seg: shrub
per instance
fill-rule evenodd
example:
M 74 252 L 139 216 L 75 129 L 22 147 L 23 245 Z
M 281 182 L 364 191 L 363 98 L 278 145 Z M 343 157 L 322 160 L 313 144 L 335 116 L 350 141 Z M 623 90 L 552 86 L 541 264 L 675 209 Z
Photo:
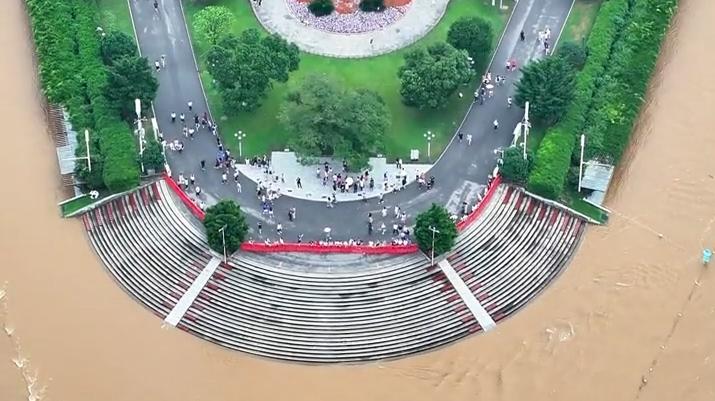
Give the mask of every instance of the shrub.
M 523 156 L 523 150 L 518 147 L 510 147 L 504 151 L 500 172 L 505 181 L 522 185 L 526 184 L 531 167 L 533 163 L 533 155 L 528 151 L 526 161 Z
M 245 221 L 245 217 L 238 204 L 231 200 L 222 200 L 215 205 L 208 208 L 203 223 L 206 233 L 209 245 L 213 250 L 219 253 L 223 253 L 224 249 L 224 240 L 225 238 L 226 253 L 231 254 L 238 250 L 245 238 L 249 227 Z
M 162 149 L 162 145 L 157 141 L 153 138 L 148 139 L 145 147 L 141 156 L 141 161 L 146 171 L 150 169 L 157 173 L 164 171 L 165 158 Z
M 587 42 L 588 57 L 583 68 L 577 75 L 573 100 L 570 104 L 564 116 L 557 125 L 548 130 L 537 151 L 533 169 L 529 176 L 528 185 L 529 190 L 546 197 L 557 198 L 562 192 L 569 167 L 571 155 L 576 142 L 576 138 L 583 130 L 587 115 L 592 105 L 594 92 L 598 81 L 603 75 L 606 66 L 609 61 L 614 43 L 625 25 L 628 21 L 630 0 L 611 0 L 602 4 Z
M 585 47 L 574 42 L 565 42 L 560 44 L 556 55 L 562 58 L 572 66 L 576 70 L 581 70 L 585 64 L 586 58 L 586 52 Z
M 311 13 L 317 17 L 320 17 L 330 15 L 334 10 L 334 6 L 331 0 L 314 0 L 309 4 L 308 8 Z
M 32 22 L 33 34 L 40 62 L 39 67 L 43 90 L 49 102 L 63 105 L 68 112 L 72 123 L 79 136 L 77 154 L 81 156 L 86 154 L 84 147 L 84 130 L 89 128 L 91 137 L 92 173 L 88 172 L 86 161 L 77 161 L 76 173 L 91 188 L 98 188 L 103 185 L 113 190 L 123 190 L 137 184 L 139 177 L 135 143 L 128 126 L 122 123 L 118 116 L 118 110 L 104 97 L 104 90 L 107 83 L 107 72 L 103 61 L 99 35 L 96 31 L 96 20 L 98 13 L 95 3 L 78 0 L 28 0 L 27 5 Z M 124 40 L 123 51 L 129 51 Z
M 360 10 L 366 12 L 380 12 L 385 11 L 384 0 L 362 0 L 359 5 Z
M 440 232 L 434 235 L 434 255 L 440 255 L 451 250 L 454 245 L 457 234 L 456 226 L 450 218 L 449 212 L 444 208 L 433 203 L 429 209 L 419 214 L 416 219 L 415 232 L 414 232 L 417 243 L 421 250 L 427 253 L 431 253 L 433 233 L 430 228 L 433 227 Z

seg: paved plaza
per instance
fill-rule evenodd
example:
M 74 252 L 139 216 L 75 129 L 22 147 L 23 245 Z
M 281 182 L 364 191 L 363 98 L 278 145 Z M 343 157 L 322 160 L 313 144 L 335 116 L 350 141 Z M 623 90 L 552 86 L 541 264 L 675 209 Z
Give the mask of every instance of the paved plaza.
M 426 35 L 441 19 L 450 0 L 413 0 L 407 12 L 395 22 L 381 30 L 370 32 L 350 34 L 332 33 L 317 29 L 306 24 L 294 16 L 284 0 L 269 0 L 271 1 L 251 2 L 255 15 L 266 30 L 277 33 L 290 42 L 294 43 L 302 50 L 309 53 L 333 57 L 348 58 L 363 58 L 388 53 L 410 45 Z
M 369 178 L 366 180 L 364 190 L 359 191 L 348 190 L 344 192 L 332 188 L 332 176 L 340 173 L 340 162 L 329 158 L 320 158 L 317 164 L 304 165 L 299 162 L 293 152 L 271 152 L 271 166 L 264 168 L 247 164 L 241 164 L 237 167 L 240 173 L 255 183 L 262 183 L 277 191 L 282 195 L 300 199 L 324 201 L 335 193 L 338 202 L 359 200 L 378 197 L 382 194 L 398 191 L 402 188 L 402 176 L 408 184 L 414 182 L 418 175 L 425 174 L 432 166 L 427 164 L 403 164 L 400 169 L 394 164 L 388 164 L 385 158 L 371 158 L 368 176 L 374 180 L 374 188 L 369 188 Z M 331 167 L 327 179 L 323 181 L 325 162 Z M 357 181 L 357 174 L 353 173 L 349 174 L 341 173 L 350 177 L 352 181 Z M 300 180 L 301 188 L 296 183 Z
M 493 72 L 507 75 L 506 84 L 496 89 L 493 97 L 481 105 L 476 103 L 471 106 L 451 141 L 428 174 L 436 177 L 435 187 L 427 192 L 414 183 L 408 185 L 404 190 L 386 195 L 384 204 L 378 204 L 377 200 L 338 202 L 334 208 L 326 208 L 325 202 L 282 196 L 273 202 L 274 217 L 264 215 L 261 200 L 256 195 L 256 183 L 241 176 L 242 192 L 237 194 L 236 186 L 220 182 L 222 171 L 211 168 L 202 171 L 199 164 L 203 159 L 211 165 L 217 152 L 216 138 L 204 131 L 192 141 L 187 141 L 184 152 L 166 152 L 175 179 L 181 171 L 186 178 L 193 173 L 202 190 L 202 200 L 209 204 L 221 199 L 235 199 L 246 213 L 254 237 L 258 222 L 262 224 L 265 232 L 281 223 L 286 241 L 293 241 L 301 233 L 306 241 L 321 238 L 325 227 L 331 225 L 333 239 L 363 238 L 367 237 L 366 221 L 369 213 L 379 214 L 384 206 L 391 209 L 397 206 L 408 215 L 407 226 L 413 224 L 413 217 L 436 202 L 455 212 L 465 201 L 471 207 L 484 187 L 497 162 L 496 150 L 510 145 L 514 128 L 523 116 L 523 111 L 517 107 L 508 108 L 506 98 L 515 94 L 514 84 L 520 77 L 520 71 L 504 73 L 503 63 L 513 58 L 520 66 L 544 56 L 535 34 L 547 26 L 554 32 L 560 32 L 572 4 L 572 0 L 520 0 L 515 7 L 494 55 Z M 179 0 L 164 0 L 158 14 L 154 12 L 151 3 L 141 0 L 130 1 L 141 51 L 150 60 L 159 59 L 163 53 L 167 58 L 167 67 L 157 75 L 160 84 L 154 105 L 159 126 L 168 142 L 185 139 L 176 125 L 172 127 L 170 113 L 210 113 L 203 92 Z M 457 133 L 474 136 L 471 146 L 457 139 Z M 296 208 L 298 219 L 288 222 L 288 210 Z M 279 174 L 284 174 L 287 185 L 295 182 L 288 177 L 292 172 L 275 170 Z M 493 130 L 492 123 L 497 118 L 500 124 L 499 130 Z M 389 216 L 384 220 L 388 227 L 395 221 Z M 193 101 L 193 112 L 188 110 L 186 101 Z M 410 9 L 418 9 L 420 3 L 414 1 Z M 526 41 L 519 38 L 522 29 L 526 34 Z

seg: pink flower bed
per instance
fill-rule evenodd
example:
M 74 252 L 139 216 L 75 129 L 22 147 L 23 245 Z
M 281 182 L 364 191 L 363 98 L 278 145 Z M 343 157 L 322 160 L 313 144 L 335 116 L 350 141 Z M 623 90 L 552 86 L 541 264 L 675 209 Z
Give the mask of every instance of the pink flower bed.
M 333 0 L 337 10 L 328 16 L 320 17 L 314 16 L 308 9 L 309 1 L 289 0 L 285 0 L 287 3 L 292 14 L 299 20 L 305 24 L 314 28 L 328 32 L 350 34 L 357 33 L 361 33 L 379 30 L 388 26 L 402 17 L 409 8 L 409 3 L 403 5 L 388 7 L 383 12 L 363 12 L 358 9 L 359 0 Z M 350 3 L 350 7 L 346 7 L 346 3 Z M 404 3 L 403 0 L 398 3 Z

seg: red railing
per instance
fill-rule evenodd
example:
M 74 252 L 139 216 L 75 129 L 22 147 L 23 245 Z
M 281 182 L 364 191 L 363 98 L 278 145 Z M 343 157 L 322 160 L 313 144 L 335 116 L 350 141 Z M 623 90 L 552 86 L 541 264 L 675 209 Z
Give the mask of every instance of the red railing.
M 482 200 L 474 211 L 468 215 L 466 219 L 461 221 L 457 223 L 457 227 L 458 231 L 463 230 L 476 220 L 481 213 L 489 202 L 490 199 L 501 182 L 501 177 L 497 176 L 492 182 L 487 192 Z
M 194 216 L 201 220 L 203 220 L 205 216 L 205 213 L 179 186 L 166 172 L 163 176 L 164 180 L 167 184 L 176 194 L 188 208 Z
M 252 252 L 290 252 L 313 253 L 350 253 L 373 254 L 407 254 L 417 252 L 418 248 L 416 244 L 404 245 L 381 245 L 377 246 L 363 245 L 333 245 L 321 244 L 299 243 L 274 243 L 270 244 L 245 242 L 241 244 L 241 250 Z

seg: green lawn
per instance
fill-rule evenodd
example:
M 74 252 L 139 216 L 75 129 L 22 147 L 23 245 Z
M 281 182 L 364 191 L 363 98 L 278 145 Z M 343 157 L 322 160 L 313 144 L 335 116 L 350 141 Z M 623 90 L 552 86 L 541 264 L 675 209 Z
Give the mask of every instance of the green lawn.
M 581 43 L 585 41 L 592 27 L 601 4 L 603 0 L 576 0 L 559 42 L 573 41 L 571 42 Z
M 97 5 L 101 11 L 100 16 L 102 26 L 105 30 L 110 29 L 114 29 L 119 30 L 127 34 L 133 38 L 134 34 L 127 0 L 95 0 Z
M 233 133 L 240 129 L 248 135 L 243 144 L 244 154 L 261 154 L 286 147 L 287 133 L 277 119 L 281 103 L 289 89 L 298 86 L 305 76 L 312 73 L 329 75 L 352 87 L 372 89 L 380 94 L 388 106 L 392 116 L 392 124 L 384 140 L 387 156 L 408 158 L 410 149 L 416 148 L 425 154 L 423 133 L 429 130 L 436 134 L 432 154 L 440 153 L 461 121 L 472 98 L 471 94 L 474 83 L 464 86 L 464 97 L 460 98 L 455 94 L 446 109 L 435 111 L 421 111 L 404 106 L 400 99 L 397 72 L 402 62 L 406 48 L 390 54 L 366 59 L 351 60 L 330 58 L 302 53 L 299 71 L 292 73 L 288 83 L 275 85 L 259 109 L 252 112 L 226 116 L 218 93 L 211 83 L 210 75 L 203 70 L 202 77 L 214 118 L 220 119 L 219 124 L 229 148 L 236 149 L 237 145 Z M 429 34 L 415 45 L 422 45 L 446 39 L 450 24 L 461 16 L 480 16 L 490 21 L 494 29 L 496 44 L 504 27 L 509 11 L 501 12 L 490 6 L 492 0 L 452 0 L 442 20 Z M 248 28 L 261 28 L 253 13 L 247 0 L 217 0 L 212 3 L 228 7 L 238 19 L 233 31 L 238 32 Z M 190 29 L 193 16 L 201 7 L 185 0 L 184 5 Z M 207 49 L 192 32 L 194 46 L 199 63 L 203 64 L 203 54 Z M 483 60 L 478 69 L 480 75 L 489 60 Z
M 95 200 L 92 200 L 88 195 L 84 195 L 66 203 L 59 205 L 63 216 L 66 216 L 78 210 L 95 202 Z

